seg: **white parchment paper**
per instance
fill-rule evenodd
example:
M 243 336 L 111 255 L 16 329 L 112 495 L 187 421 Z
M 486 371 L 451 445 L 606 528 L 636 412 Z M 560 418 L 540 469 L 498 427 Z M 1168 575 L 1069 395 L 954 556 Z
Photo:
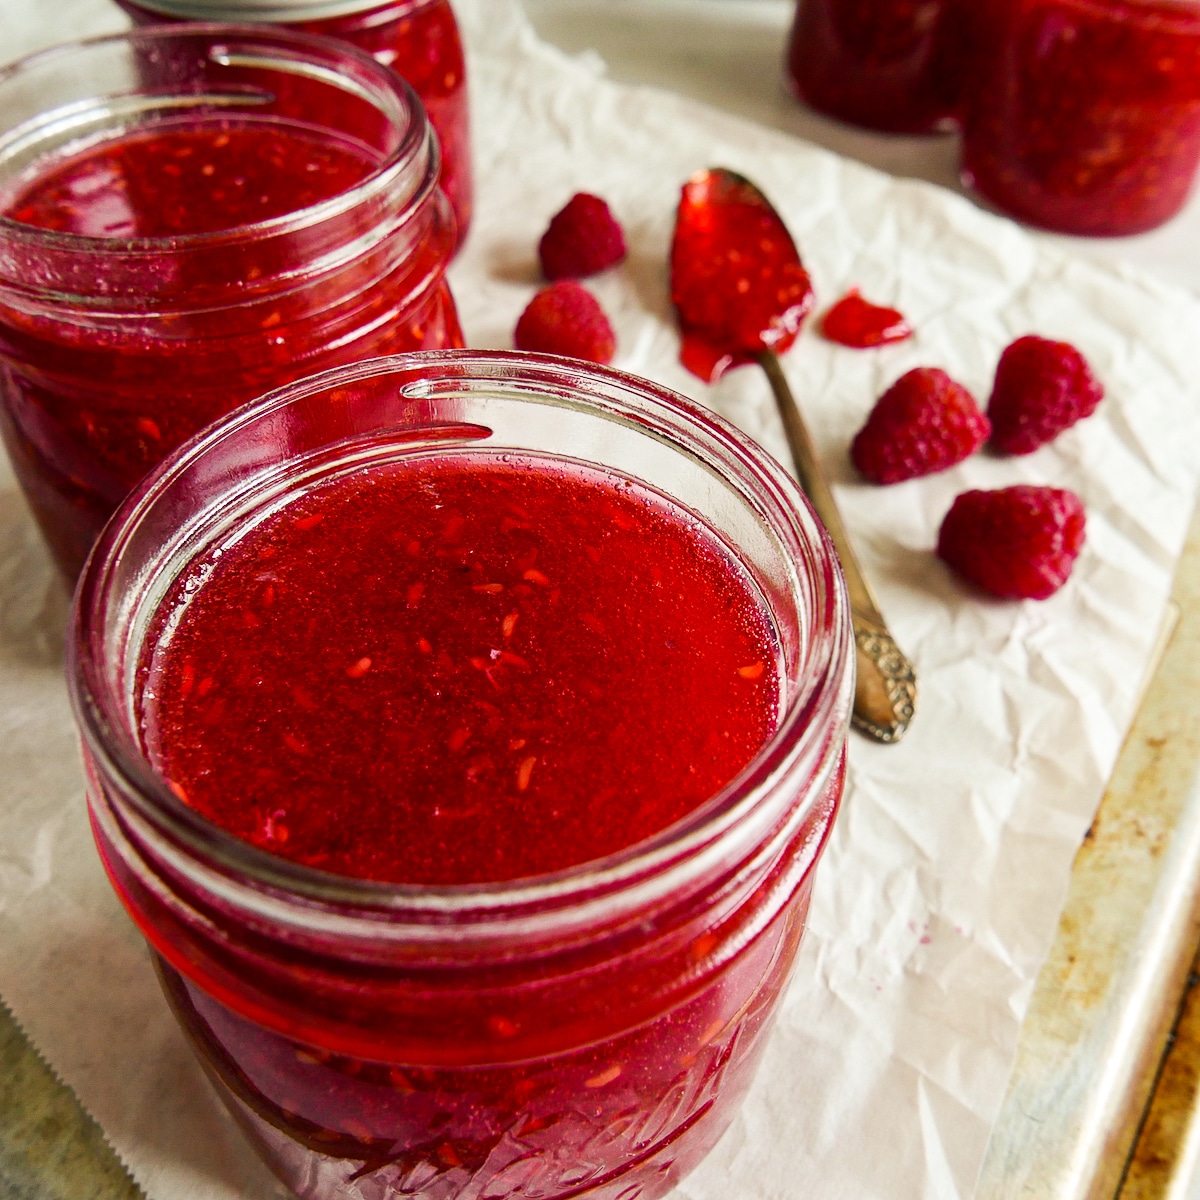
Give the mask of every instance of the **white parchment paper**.
M 515 320 L 538 284 L 535 244 L 550 216 L 578 189 L 605 195 L 627 230 L 629 260 L 590 283 L 614 320 L 620 344 L 617 363 L 709 403 L 783 458 L 787 452 L 762 373 L 746 367 L 709 389 L 681 369 L 667 290 L 666 257 L 680 183 L 699 166 L 726 165 L 753 177 L 783 213 L 811 272 L 823 308 L 851 285 L 904 311 L 918 331 L 913 341 L 869 353 L 843 349 L 806 332 L 784 363 L 833 476 L 838 499 L 897 639 L 914 661 L 921 683 L 920 712 L 905 743 L 890 748 L 852 740 L 848 794 L 819 881 L 801 961 L 758 1084 L 727 1138 L 679 1191 L 691 1200 L 969 1197 L 1011 1068 L 1018 1026 L 1055 927 L 1075 850 L 1092 817 L 1137 701 L 1194 501 L 1200 462 L 1200 302 L 1132 273 L 1073 258 L 944 191 L 892 178 L 666 93 L 613 86 L 590 59 L 578 63 L 537 42 L 513 0 L 456 0 L 471 51 L 478 190 L 475 229 L 452 274 L 469 345 L 508 348 Z M 65 604 L 6 466 L 0 468 L 0 993 L 43 1054 L 94 1115 L 151 1200 L 243 1200 L 276 1192 L 208 1092 L 158 994 L 143 947 L 106 885 L 91 845 L 60 660 Z M 1031 456 L 1009 460 L 980 455 L 942 475 L 881 490 L 857 481 L 846 446 L 881 390 L 913 365 L 940 365 L 985 400 L 1000 349 L 1025 331 L 1072 340 L 1108 386 L 1102 411 Z M 1088 542 L 1069 585 L 1045 603 L 998 603 L 966 591 L 931 553 L 942 514 L 962 489 L 1039 482 L 1076 489 L 1088 505 Z M 0 0 L 2 43 L 9 54 L 123 23 L 106 0 Z

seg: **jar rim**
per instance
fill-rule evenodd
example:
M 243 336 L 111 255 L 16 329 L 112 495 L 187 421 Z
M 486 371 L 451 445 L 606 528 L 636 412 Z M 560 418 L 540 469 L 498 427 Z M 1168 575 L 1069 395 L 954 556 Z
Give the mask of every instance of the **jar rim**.
M 682 878 L 719 862 L 727 851 L 721 836 L 741 826 L 796 773 L 797 763 L 818 764 L 821 779 L 836 770 L 848 724 L 853 684 L 853 644 L 845 586 L 834 548 L 796 481 L 753 440 L 712 411 L 657 384 L 620 371 L 552 356 L 497 351 L 453 350 L 388 356 L 324 372 L 274 390 L 201 431 L 144 478 L 106 526 L 80 577 L 68 640 L 67 675 L 73 709 L 87 748 L 142 821 L 168 840 L 176 866 L 198 855 L 207 863 L 206 881 L 218 892 L 229 877 L 248 880 L 263 893 L 363 915 L 396 913 L 435 925 L 476 912 L 484 924 L 498 915 L 588 904 L 613 888 L 636 890 L 652 878 L 656 894 L 673 875 Z M 787 700 L 777 730 L 735 780 L 672 826 L 616 853 L 545 875 L 477 884 L 445 885 L 396 884 L 333 874 L 273 855 L 227 833 L 181 801 L 153 769 L 108 705 L 98 657 L 89 651 L 90 637 L 103 626 L 115 568 L 137 523 L 178 476 L 222 440 L 299 400 L 378 375 L 492 382 L 506 377 L 556 383 L 574 392 L 573 404 L 642 427 L 679 448 L 694 433 L 695 445 L 724 453 L 729 468 L 745 471 L 759 489 L 757 516 L 783 521 L 786 536 L 809 553 L 824 572 L 818 603 L 825 610 L 809 622 L 802 679 Z M 804 820 L 821 800 L 819 787 L 806 796 L 791 825 Z
M 366 202 L 396 194 L 398 181 L 426 162 L 421 178 L 415 181 L 405 207 L 414 208 L 436 187 L 441 158 L 417 93 L 405 79 L 363 50 L 341 39 L 299 30 L 223 22 L 190 22 L 136 27 L 122 32 L 58 43 L 0 67 L 0 88 L 54 60 L 122 43 L 210 41 L 228 53 L 231 47 L 219 45 L 223 39 L 235 50 L 261 50 L 283 52 L 268 65 L 290 66 L 293 73 L 316 75 L 372 104 L 394 124 L 405 128 L 395 147 L 355 185 L 321 202 L 263 220 L 208 232 L 134 237 L 103 237 L 46 229 L 0 214 L 0 240 L 62 252 L 140 256 L 215 250 L 245 242 L 302 231 L 334 219 Z M 28 120 L 0 135 L 0 161 L 6 149 L 34 123 Z M 39 122 L 63 107 L 40 111 Z
M 435 0 L 133 0 L 137 7 L 166 16 L 182 18 L 202 18 L 209 21 L 282 23 L 324 20 L 361 14 L 375 9 L 394 8 L 407 12 L 434 4 Z

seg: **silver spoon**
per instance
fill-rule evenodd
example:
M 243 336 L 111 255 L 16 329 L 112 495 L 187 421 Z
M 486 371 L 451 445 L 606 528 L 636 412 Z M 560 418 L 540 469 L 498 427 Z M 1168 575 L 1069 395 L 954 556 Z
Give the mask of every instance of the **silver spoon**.
M 852 719 L 854 727 L 881 743 L 894 743 L 904 735 L 915 712 L 916 681 L 912 666 L 891 635 L 857 559 L 811 437 L 794 398 L 774 346 L 789 346 L 811 304 L 811 292 L 796 247 L 777 212 L 759 189 L 741 175 L 720 167 L 696 173 L 684 188 L 672 251 L 672 292 L 685 334 L 685 364 L 690 350 L 704 352 L 705 333 L 711 333 L 713 350 L 727 352 L 734 362 L 758 361 L 767 375 L 784 428 L 798 481 L 831 536 L 846 578 L 856 645 L 856 689 Z M 703 249 L 713 253 L 721 235 L 709 211 L 701 223 L 697 215 L 720 203 L 736 204 L 754 217 L 756 236 L 737 248 L 737 269 L 705 270 L 702 289 L 691 289 L 691 303 L 686 299 L 683 278 L 695 265 L 693 256 Z M 756 245 L 770 246 L 774 259 L 762 264 L 753 262 Z M 701 227 L 689 230 L 685 222 L 695 218 Z M 705 330 L 706 320 L 720 327 Z

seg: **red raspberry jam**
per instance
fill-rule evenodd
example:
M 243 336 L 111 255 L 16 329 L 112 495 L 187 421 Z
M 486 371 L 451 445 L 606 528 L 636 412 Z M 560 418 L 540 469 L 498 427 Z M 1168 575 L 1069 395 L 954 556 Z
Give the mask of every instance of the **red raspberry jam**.
M 967 62 L 967 24 L 977 0 L 798 0 L 788 53 L 787 67 L 790 83 L 800 98 L 821 112 L 847 122 L 887 132 L 926 133 L 950 127 L 955 118 Z
M 794 344 L 804 319 L 814 303 L 813 287 L 789 232 L 769 200 L 747 179 L 721 167 L 699 171 L 682 187 L 670 255 L 671 295 L 682 335 L 680 359 L 685 367 L 706 383 L 719 379 L 728 369 L 755 361 L 764 351 L 783 353 Z
M 1188 196 L 1200 157 L 1200 5 L 1193 0 L 1010 0 L 981 7 L 981 53 L 965 94 L 963 160 L 964 178 L 983 198 L 1021 220 L 1066 233 L 1092 235 L 1128 235 L 1155 227 L 1176 213 Z
M 149 639 L 142 716 L 148 753 L 174 790 L 213 822 L 251 844 L 322 870 L 398 883 L 479 884 L 553 872 L 618 851 L 674 823 L 728 783 L 753 758 L 775 728 L 778 699 L 778 650 L 761 604 L 732 560 L 684 514 L 622 480 L 547 463 L 462 455 L 345 476 L 299 498 L 223 548 L 219 559 L 180 578 L 160 609 L 161 643 Z
M 303 125 L 218 121 L 178 128 L 167 126 L 114 138 L 43 166 L 39 174 L 14 195 L 3 214 L 10 219 L 42 229 L 93 238 L 156 238 L 217 232 L 279 217 L 336 197 L 363 181 L 375 164 L 359 146 L 336 142 Z
M 465 237 L 471 221 L 473 196 L 468 97 L 464 54 L 459 29 L 449 0 L 322 0 L 296 0 L 265 6 L 244 0 L 117 0 L 121 7 L 141 26 L 178 18 L 285 23 L 290 29 L 339 38 L 352 44 L 398 72 L 417 92 L 438 138 L 443 159 L 439 179 L 455 213 L 459 246 Z
M 278 1177 L 304 1198 L 659 1197 L 698 1161 L 725 1128 L 756 1067 L 804 926 L 814 871 L 842 789 L 844 742 L 853 687 L 848 609 L 835 555 L 792 480 L 747 439 L 699 407 L 627 375 L 531 356 L 457 353 L 400 357 L 318 375 L 222 420 L 138 487 L 106 530 L 80 582 L 69 671 L 83 738 L 94 832 L 111 881 L 156 952 L 166 994 L 222 1098 Z
M 461 345 L 461 333 L 444 274 L 452 243 L 452 223 L 432 175 L 431 137 L 424 117 L 389 70 L 295 34 L 236 31 L 235 54 L 227 54 L 218 32 L 146 31 L 34 57 L 0 74 L 0 101 L 28 75 L 28 95 L 46 96 L 50 113 L 27 116 L 16 102 L 7 113 L 42 153 L 0 154 L 0 424 L 19 479 L 64 574 L 73 579 L 104 521 L 139 478 L 183 440 L 235 406 L 317 368 L 396 351 Z M 97 105 L 96 122 L 110 125 L 88 141 L 50 145 L 56 102 Z M 91 80 L 105 70 L 144 107 L 139 122 L 110 127 L 121 102 L 90 96 Z M 330 74 L 305 76 L 293 64 L 309 62 Z

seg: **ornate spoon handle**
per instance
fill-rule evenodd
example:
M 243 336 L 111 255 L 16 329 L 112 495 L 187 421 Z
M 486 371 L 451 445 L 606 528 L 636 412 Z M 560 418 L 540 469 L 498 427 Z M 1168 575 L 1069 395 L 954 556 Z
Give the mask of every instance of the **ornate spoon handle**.
M 856 644 L 857 681 L 852 721 L 856 728 L 882 743 L 897 742 L 905 732 L 915 711 L 916 681 L 912 666 L 889 633 L 875 598 L 863 574 L 806 427 L 777 356 L 767 350 L 758 356 L 771 384 L 800 483 L 828 531 L 839 556 L 847 582 Z

